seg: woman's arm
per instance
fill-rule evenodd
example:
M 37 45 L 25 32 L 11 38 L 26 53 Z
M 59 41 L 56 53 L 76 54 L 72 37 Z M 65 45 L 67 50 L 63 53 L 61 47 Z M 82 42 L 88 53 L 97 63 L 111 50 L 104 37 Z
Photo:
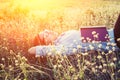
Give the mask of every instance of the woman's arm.
M 85 43 L 81 43 L 81 46 L 83 47 L 79 47 L 79 45 L 73 46 L 38 46 L 30 48 L 28 51 L 30 54 L 36 54 L 34 55 L 39 56 L 54 55 L 58 54 L 63 55 L 70 55 L 79 53 L 83 53 L 87 51 L 93 50 L 97 51 L 99 48 L 100 51 L 104 51 L 107 52 L 108 50 L 107 48 L 106 50 L 107 44 L 106 42 L 102 42 L 101 45 L 102 43 L 101 47 L 97 46 L 100 44 L 95 44 Z M 112 50 L 112 47 L 114 46 L 109 46 L 109 50 Z M 119 50 L 117 49 L 119 48 L 115 47 L 115 51 Z M 90 47 L 93 46 L 93 48 Z
M 28 52 L 31 54 L 36 54 L 36 47 L 30 47 L 32 48 L 28 49 Z
M 31 54 L 35 54 L 36 56 L 40 56 L 53 55 L 60 54 L 65 55 L 69 55 L 77 52 L 72 51 L 77 47 L 67 47 L 63 46 L 59 45 L 61 46 L 38 46 L 32 47 L 27 51 Z M 76 50 L 77 50 L 77 49 L 76 48 Z

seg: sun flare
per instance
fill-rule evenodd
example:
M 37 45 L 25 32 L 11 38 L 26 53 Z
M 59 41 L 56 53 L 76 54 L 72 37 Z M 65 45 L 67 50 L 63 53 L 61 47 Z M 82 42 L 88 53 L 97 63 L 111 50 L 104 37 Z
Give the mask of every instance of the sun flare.
M 39 10 L 37 9 L 42 10 L 47 10 L 54 9 L 60 7 L 60 3 L 59 5 L 60 1 L 58 0 L 15 0 L 15 2 L 14 3 L 18 6 L 23 9 L 27 9 L 26 8 L 30 10 L 37 10 L 35 9 Z

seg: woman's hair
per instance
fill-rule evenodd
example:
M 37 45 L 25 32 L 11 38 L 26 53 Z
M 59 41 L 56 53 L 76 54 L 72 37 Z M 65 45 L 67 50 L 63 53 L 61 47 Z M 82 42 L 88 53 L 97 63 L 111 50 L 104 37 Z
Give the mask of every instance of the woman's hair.
M 40 45 L 45 45 L 44 40 L 43 34 L 39 35 L 40 34 L 37 34 L 34 39 L 33 42 L 34 47 L 35 46 Z

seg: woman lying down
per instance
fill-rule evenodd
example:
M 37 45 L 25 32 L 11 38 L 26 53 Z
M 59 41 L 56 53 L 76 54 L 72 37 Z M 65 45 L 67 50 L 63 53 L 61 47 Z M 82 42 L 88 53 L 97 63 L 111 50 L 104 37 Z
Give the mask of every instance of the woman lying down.
M 79 30 L 73 30 L 67 31 L 63 33 L 62 33 L 59 37 L 57 33 L 52 31 L 46 30 L 38 34 L 35 38 L 34 42 L 35 46 L 30 48 L 28 51 L 30 54 L 35 54 L 37 56 L 55 55 L 57 54 L 66 55 L 70 55 L 75 54 L 82 53 L 92 50 L 98 51 L 102 51 L 106 52 L 110 50 L 114 51 L 118 51 L 119 49 L 116 45 L 114 38 L 114 29 L 111 29 L 107 30 L 109 36 L 108 37 L 109 39 L 105 41 L 101 41 L 97 39 L 99 36 L 99 34 L 98 33 L 94 31 L 91 33 L 95 39 L 96 40 L 90 40 L 92 39 L 88 38 L 84 40 L 84 37 L 82 37 Z

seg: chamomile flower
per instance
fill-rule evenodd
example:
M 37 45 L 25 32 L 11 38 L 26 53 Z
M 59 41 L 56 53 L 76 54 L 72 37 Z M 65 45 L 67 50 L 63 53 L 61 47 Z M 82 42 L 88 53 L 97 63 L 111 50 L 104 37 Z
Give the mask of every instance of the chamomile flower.
M 102 69 L 102 65 L 101 66 L 100 64 L 99 69 Z
M 81 45 L 77 45 L 78 50 L 79 49 L 83 47 Z
M 94 47 L 91 45 L 89 45 L 90 49 L 93 50 L 94 50 Z
M 73 50 L 73 53 L 77 52 L 77 49 L 75 47 Z
M 112 62 L 111 64 L 110 62 L 110 66 L 114 66 L 116 65 Z
M 102 48 L 102 44 L 100 44 L 99 43 L 98 48 Z
M 117 58 L 115 57 L 114 56 L 113 61 L 117 61 Z
M 95 35 L 96 33 L 96 31 L 92 31 L 92 35 Z
M 100 59 L 103 57 L 100 55 L 98 55 L 97 58 Z

